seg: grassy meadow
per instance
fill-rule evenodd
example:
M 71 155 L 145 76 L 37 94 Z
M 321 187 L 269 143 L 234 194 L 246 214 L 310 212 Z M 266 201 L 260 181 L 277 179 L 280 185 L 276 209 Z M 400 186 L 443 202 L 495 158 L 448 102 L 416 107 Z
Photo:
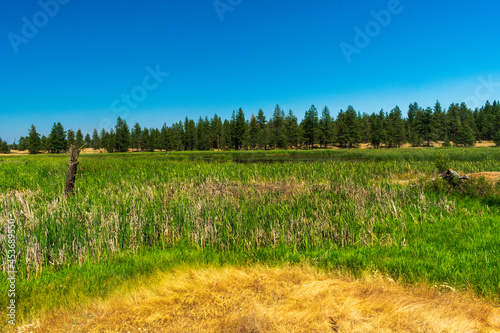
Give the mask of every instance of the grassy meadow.
M 68 155 L 16 156 L 0 156 L 0 247 L 2 270 L 0 277 L 0 313 L 3 318 L 8 301 L 6 277 L 6 225 L 9 218 L 16 220 L 18 321 L 38 317 L 42 312 L 66 306 L 70 307 L 95 297 L 104 297 L 117 287 L 158 271 L 167 271 L 179 266 L 270 265 L 305 263 L 325 271 L 336 271 L 355 276 L 377 271 L 405 284 L 446 285 L 459 290 L 470 291 L 495 302 L 500 302 L 500 199 L 497 186 L 478 180 L 460 190 L 450 189 L 441 182 L 432 183 L 431 179 L 438 176 L 434 161 L 439 152 L 448 156 L 450 167 L 462 174 L 492 171 L 500 172 L 500 148 L 430 148 L 424 149 L 227 152 L 88 154 L 80 156 L 75 195 L 65 199 L 62 195 Z

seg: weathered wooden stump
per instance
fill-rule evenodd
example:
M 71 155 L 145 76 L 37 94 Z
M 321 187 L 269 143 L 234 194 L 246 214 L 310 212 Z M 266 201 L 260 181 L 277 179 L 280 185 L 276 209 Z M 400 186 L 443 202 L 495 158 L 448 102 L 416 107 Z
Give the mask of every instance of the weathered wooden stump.
M 65 182 L 64 193 L 65 196 L 72 194 L 74 189 L 76 177 L 78 161 L 77 161 L 79 154 L 80 150 L 78 149 L 73 145 L 71 145 L 70 150 L 68 166 L 68 169 Z

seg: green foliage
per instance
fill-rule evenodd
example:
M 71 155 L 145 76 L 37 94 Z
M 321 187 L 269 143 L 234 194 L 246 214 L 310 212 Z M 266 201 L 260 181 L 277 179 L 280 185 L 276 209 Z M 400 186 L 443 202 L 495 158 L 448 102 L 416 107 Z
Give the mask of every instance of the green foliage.
M 318 116 L 318 112 L 315 106 L 313 104 L 308 111 L 306 111 L 304 118 L 301 124 L 302 130 L 304 134 L 304 137 L 308 146 L 312 149 L 314 144 L 316 143 L 320 132 L 319 125 Z
M 458 195 L 461 197 L 466 196 L 472 198 L 489 198 L 497 196 L 497 202 L 499 193 L 497 190 L 495 185 L 487 181 L 484 177 L 467 180 L 462 180 L 454 178 L 452 182 L 439 178 L 426 184 L 426 188 L 440 193 L 444 193 L 450 195 Z
M 55 122 L 51 130 L 51 132 L 48 138 L 48 142 L 49 152 L 54 153 L 60 153 L 66 150 L 67 149 L 66 132 L 65 132 L 63 127 L 59 121 L 57 124 Z
M 285 114 L 283 110 L 277 104 L 276 106 L 269 124 L 270 144 L 275 147 L 280 149 L 284 149 L 288 148 L 288 140 L 287 136 Z
M 289 110 L 289 113 L 285 120 L 286 134 L 289 145 L 297 149 L 302 142 L 303 138 L 303 135 L 301 127 L 299 125 L 297 117 L 293 114 L 292 110 Z
M 448 154 L 441 152 L 437 154 L 435 162 L 435 166 L 437 169 L 438 173 L 441 173 L 451 168 L 450 161 Z
M 76 134 L 75 145 L 78 149 L 84 145 L 84 140 L 83 135 L 80 129 L 79 128 Z
M 74 197 L 62 199 L 60 191 L 67 167 L 67 156 L 4 156 L 0 165 L 0 213 L 5 221 L 10 216 L 17 220 L 18 268 L 18 287 L 23 300 L 19 313 L 27 314 L 49 304 L 105 294 L 122 279 L 170 267 L 179 261 L 223 264 L 309 261 L 319 267 L 331 270 L 339 269 L 355 274 L 376 269 L 407 282 L 446 283 L 461 289 L 471 288 L 479 294 L 496 295 L 500 292 L 500 250 L 497 246 L 500 228 L 498 192 L 483 179 L 460 182 L 455 188 L 440 178 L 423 186 L 410 187 L 396 183 L 395 179 L 431 178 L 435 173 L 434 163 L 441 151 L 434 149 L 396 149 L 392 150 L 335 150 L 232 152 L 119 153 L 112 155 L 90 154 L 81 156 Z M 486 148 L 457 148 L 445 152 L 456 169 L 464 173 L 499 169 L 500 151 Z M 0 273 L 0 293 L 5 294 L 5 273 Z M 35 238 L 39 248 L 36 257 L 29 255 Z M 0 252 L 5 252 L 5 240 L 0 240 Z M 488 263 L 478 254 L 488 252 Z M 4 310 L 5 298 L 0 298 L 0 308 Z M 222 163 L 205 163 L 210 158 Z
M 381 110 L 378 116 L 374 112 L 370 117 L 371 130 L 370 141 L 373 147 L 379 148 L 381 143 L 386 142 L 387 138 L 387 133 L 384 126 L 385 120 L 385 116 L 383 110 Z
M 118 117 L 116 126 L 115 127 L 114 149 L 118 152 L 127 152 L 130 145 L 130 132 L 126 121 L 121 119 L 121 117 Z
M 454 143 L 457 145 L 461 145 L 465 147 L 471 147 L 475 145 L 476 140 L 472 130 L 470 126 L 466 123 L 459 127 Z
M 329 144 L 333 144 L 335 137 L 335 129 L 334 122 L 330 114 L 330 111 L 326 105 L 322 112 L 321 120 L 320 118 L 319 123 L 320 134 L 319 138 L 320 144 L 325 147 Z
M 67 134 L 67 149 L 68 149 L 73 145 L 75 144 L 75 133 L 72 129 L 68 129 Z
M 168 126 L 165 122 L 161 128 L 149 128 L 146 136 L 138 122 L 130 131 L 125 120 L 118 118 L 114 131 L 114 147 L 109 146 L 110 133 L 98 136 L 95 129 L 91 140 L 89 133 L 85 136 L 68 129 L 67 136 L 60 122 L 54 125 L 47 141 L 42 143 L 40 149 L 56 153 L 64 152 L 70 144 L 82 145 L 84 141 L 95 149 L 104 148 L 111 152 L 126 152 L 130 148 L 136 151 L 154 151 L 155 149 L 173 151 L 245 149 L 282 149 L 307 147 L 311 148 L 319 144 L 321 148 L 333 145 L 352 148 L 363 142 L 370 143 L 375 147 L 400 148 L 402 144 L 409 142 L 415 147 L 437 140 L 445 140 L 444 147 L 452 142 L 457 146 L 469 147 L 474 145 L 477 140 L 493 140 L 500 145 L 500 135 L 498 129 L 500 125 L 500 103 L 495 101 L 473 111 L 463 103 L 450 105 L 448 109 L 443 110 L 438 100 L 434 107 L 421 108 L 416 102 L 409 105 L 407 118 L 404 118 L 398 105 L 388 114 L 381 112 L 377 116 L 357 113 L 351 105 L 346 111 L 340 110 L 335 120 L 327 106 L 323 108 L 320 119 L 314 105 L 306 111 L 299 127 L 299 120 L 290 109 L 287 116 L 277 104 L 268 122 L 261 108 L 251 125 L 252 118 L 247 121 L 242 110 L 234 111 L 230 120 L 224 120 L 216 115 L 211 119 L 200 117 L 197 122 L 187 117 L 183 120 Z M 21 137 L 19 141 L 19 150 L 25 150 L 30 139 Z
M 99 136 L 97 129 L 94 129 L 93 131 L 92 138 L 91 147 L 95 150 L 102 148 Z
M 0 153 L 4 154 L 8 154 L 10 153 L 10 149 L 8 143 L 0 139 Z
M 500 130 L 498 130 L 495 136 L 494 141 L 497 146 L 500 146 Z
M 26 146 L 30 154 L 38 154 L 40 151 L 42 147 L 40 136 L 40 135 L 36 130 L 36 126 L 32 125 L 29 131 L 29 135 L 26 139 Z
M 451 146 L 450 137 L 447 135 L 446 134 L 444 141 L 442 145 L 444 147 L 449 147 Z

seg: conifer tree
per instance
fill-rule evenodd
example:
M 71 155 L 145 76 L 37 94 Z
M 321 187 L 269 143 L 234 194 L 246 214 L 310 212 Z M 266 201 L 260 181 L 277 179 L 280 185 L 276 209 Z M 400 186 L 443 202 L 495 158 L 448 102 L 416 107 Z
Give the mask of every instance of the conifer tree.
M 133 127 L 132 129 L 131 136 L 131 147 L 137 151 L 141 148 L 140 141 L 141 136 L 142 132 L 142 129 L 138 122 L 136 122 Z
M 91 145 L 94 150 L 100 149 L 101 148 L 99 136 L 97 129 L 95 129 L 94 128 L 92 137 L 92 141 Z
M 52 153 L 60 153 L 66 150 L 67 149 L 66 132 L 65 132 L 63 127 L 60 122 L 56 123 L 58 124 L 54 123 L 48 138 L 48 142 L 49 152 Z
M 67 148 L 69 149 L 71 145 L 73 145 L 75 142 L 75 133 L 72 129 L 68 129 L 67 134 Z
M 353 107 L 349 105 L 345 113 L 345 125 L 347 129 L 347 138 L 350 149 L 361 141 L 357 115 Z
M 10 153 L 10 149 L 9 146 L 6 141 L 4 141 L 0 139 L 0 153 L 4 154 L 8 154 Z
M 249 124 L 248 145 L 251 148 L 249 149 L 253 149 L 257 146 L 259 138 L 259 126 L 256 119 L 255 115 L 252 114 Z
M 330 112 L 330 111 L 326 105 L 323 109 L 321 118 L 319 121 L 319 126 L 320 134 L 319 138 L 320 144 L 321 145 L 326 149 L 327 145 L 333 143 L 334 135 L 335 135 L 334 130 L 334 123 L 331 117 Z
M 259 149 L 267 149 L 268 141 L 268 137 L 267 122 L 266 118 L 262 109 L 259 109 L 256 119 L 259 129 L 258 139 L 258 143 Z
M 89 147 L 89 149 L 92 145 L 92 141 L 89 133 L 88 132 L 85 136 L 84 142 L 85 140 L 86 147 Z
M 40 134 L 36 132 L 36 127 L 32 124 L 30 129 L 29 130 L 29 134 L 27 138 L 26 139 L 26 147 L 28 150 L 30 154 L 37 154 L 40 152 L 41 148 L 41 143 Z
M 75 143 L 75 144 L 77 148 L 78 149 L 83 146 L 84 142 L 83 135 L 80 129 L 79 128 L 76 134 Z
M 283 110 L 277 104 L 276 106 L 273 115 L 269 123 L 270 143 L 277 148 L 282 149 L 286 148 L 288 143 L 287 142 L 285 122 L 285 114 Z
M 306 142 L 310 149 L 312 149 L 317 140 L 319 136 L 319 129 L 318 112 L 315 106 L 313 104 L 310 109 L 306 111 L 304 118 L 301 125 L 304 135 Z
M 289 112 L 285 120 L 286 126 L 287 136 L 289 145 L 293 146 L 296 150 L 297 148 L 298 150 L 299 144 L 302 140 L 302 131 L 298 123 L 298 118 L 294 115 L 292 110 L 289 110 Z
M 130 145 L 130 134 L 128 126 L 126 121 L 118 117 L 117 119 L 117 123 L 115 126 L 115 150 L 118 152 L 127 152 Z

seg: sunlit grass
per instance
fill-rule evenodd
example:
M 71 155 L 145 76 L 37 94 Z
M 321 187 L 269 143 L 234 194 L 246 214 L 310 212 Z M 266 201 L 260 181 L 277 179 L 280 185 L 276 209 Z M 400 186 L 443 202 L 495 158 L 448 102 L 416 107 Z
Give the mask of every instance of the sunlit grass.
M 338 150 L 187 153 L 118 154 L 81 155 L 75 195 L 66 199 L 61 195 L 67 164 L 67 156 L 9 156 L 0 159 L 0 252 L 5 253 L 5 226 L 8 218 L 15 218 L 17 227 L 18 283 L 21 300 L 19 315 L 32 315 L 55 300 L 56 291 L 40 284 L 60 276 L 66 292 L 60 295 L 68 304 L 84 297 L 105 293 L 103 285 L 115 285 L 116 279 L 144 274 L 163 268 L 153 262 L 144 269 L 136 262 L 133 269 L 119 270 L 124 260 L 140 253 L 176 253 L 175 260 L 183 260 L 178 251 L 185 249 L 205 262 L 250 263 L 275 261 L 284 262 L 303 260 L 328 270 L 339 270 L 353 274 L 379 270 L 405 282 L 447 283 L 461 290 L 468 289 L 494 300 L 500 294 L 500 208 L 498 200 L 434 191 L 420 184 L 418 180 L 437 177 L 433 161 L 438 151 L 446 151 L 455 170 L 461 173 L 500 171 L 500 150 L 493 148 L 457 149 Z M 74 267 L 81 267 L 77 277 L 88 287 L 83 290 L 72 289 L 65 279 L 74 272 Z M 95 275 L 94 267 L 102 268 L 103 275 Z M 0 306 L 4 307 L 6 297 L 0 297 Z M 5 272 L 6 255 L 1 260 Z M 410 187 L 408 182 L 414 180 L 416 186 Z M 204 162 L 206 156 L 215 162 Z M 6 290 L 1 286 L 0 292 L 6 295 Z M 6 275 L 1 274 L 2 286 Z

